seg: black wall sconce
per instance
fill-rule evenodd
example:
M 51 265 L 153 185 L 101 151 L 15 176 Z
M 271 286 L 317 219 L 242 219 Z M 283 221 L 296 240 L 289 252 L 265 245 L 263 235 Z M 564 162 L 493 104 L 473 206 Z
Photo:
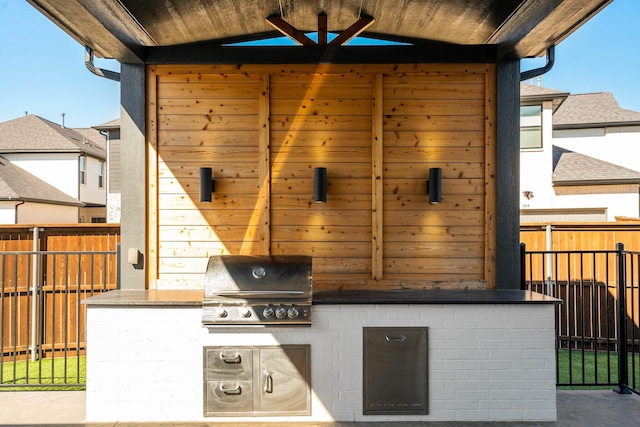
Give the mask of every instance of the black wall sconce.
M 314 202 L 319 203 L 325 203 L 327 199 L 327 169 L 324 167 L 315 167 L 314 170 Z
M 200 202 L 212 202 L 212 193 L 215 192 L 215 182 L 212 177 L 212 168 L 208 167 L 200 167 Z
M 437 204 L 442 202 L 442 168 L 429 168 L 429 178 L 426 183 L 426 192 L 429 197 L 429 204 Z

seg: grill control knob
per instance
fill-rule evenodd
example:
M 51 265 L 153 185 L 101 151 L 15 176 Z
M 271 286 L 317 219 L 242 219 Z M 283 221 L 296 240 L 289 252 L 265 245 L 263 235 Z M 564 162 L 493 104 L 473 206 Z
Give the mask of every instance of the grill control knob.
M 247 307 L 243 307 L 239 310 L 241 318 L 247 318 L 251 317 L 251 310 Z
M 278 319 L 282 319 L 283 318 L 287 315 L 287 310 L 283 307 L 281 306 L 276 309 L 275 314 Z
M 217 309 L 215 313 L 217 317 L 221 318 L 225 318 L 228 316 L 228 312 L 223 308 L 222 307 Z
M 294 306 L 293 306 L 288 309 L 287 314 L 289 318 L 293 319 L 297 317 L 298 317 L 299 313 L 298 309 Z
M 274 309 L 271 307 L 266 307 L 263 311 L 263 316 L 266 318 L 272 318 L 274 315 Z

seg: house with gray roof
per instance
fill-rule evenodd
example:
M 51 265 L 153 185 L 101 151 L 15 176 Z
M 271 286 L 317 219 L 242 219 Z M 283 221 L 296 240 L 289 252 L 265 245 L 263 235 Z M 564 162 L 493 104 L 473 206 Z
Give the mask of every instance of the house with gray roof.
M 122 173 L 121 150 L 121 136 L 120 118 L 118 118 L 92 127 L 106 136 L 107 174 L 107 181 L 106 188 L 107 192 L 106 209 L 107 223 L 119 223 L 121 219 L 121 193 Z
M 101 132 L 93 128 L 81 129 L 71 129 L 34 115 L 26 115 L 16 119 L 0 123 L 0 149 L 2 177 L 3 181 L 0 187 L 0 200 L 4 202 L 5 215 L 1 216 L 4 223 L 24 223 L 41 222 L 54 223 L 105 222 L 106 187 L 106 139 Z
M 611 221 L 640 218 L 640 164 L 637 160 L 640 155 L 640 113 L 621 108 L 611 93 L 605 92 L 573 95 L 565 92 L 533 85 L 521 83 L 521 139 L 520 192 L 521 222 L 596 221 Z

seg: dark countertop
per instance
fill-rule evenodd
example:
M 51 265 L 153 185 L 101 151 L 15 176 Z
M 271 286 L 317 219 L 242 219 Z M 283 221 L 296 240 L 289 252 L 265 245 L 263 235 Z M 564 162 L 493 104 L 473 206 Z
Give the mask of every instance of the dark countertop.
M 386 291 L 371 290 L 346 290 L 342 291 L 313 291 L 313 305 L 332 304 L 542 304 L 560 304 L 561 300 L 541 294 L 529 291 L 513 290 L 393 290 Z
M 82 300 L 82 304 L 90 306 L 149 306 L 202 307 L 203 294 L 203 290 L 114 290 Z
M 490 290 L 391 290 L 387 291 L 373 290 L 361 290 L 327 291 L 313 291 L 313 305 L 366 304 L 560 304 L 562 300 L 529 291 L 511 290 L 494 291 Z M 82 303 L 91 306 L 162 306 L 185 307 L 202 307 L 203 290 L 115 290 L 85 299 Z

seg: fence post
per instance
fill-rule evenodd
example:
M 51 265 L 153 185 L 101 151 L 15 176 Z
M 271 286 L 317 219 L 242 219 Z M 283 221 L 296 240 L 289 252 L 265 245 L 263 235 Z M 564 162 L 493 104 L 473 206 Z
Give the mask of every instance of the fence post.
M 522 290 L 526 290 L 526 244 L 524 243 L 520 243 L 520 289 Z
M 621 242 L 616 244 L 617 268 L 618 272 L 617 283 L 618 296 L 617 300 L 618 316 L 617 322 L 618 326 L 618 386 L 613 390 L 617 393 L 622 394 L 630 394 L 631 392 L 628 386 L 628 365 L 627 342 L 627 319 L 626 296 L 626 260 L 624 250 L 624 246 Z
M 34 226 L 31 230 L 33 234 L 32 244 L 33 250 L 31 269 L 31 282 L 30 286 L 31 300 L 31 337 L 30 350 L 31 356 L 30 360 L 33 362 L 37 360 L 39 352 L 38 333 L 38 321 L 40 316 L 38 308 L 39 283 L 39 278 L 38 274 L 39 268 L 39 258 L 38 253 L 39 249 L 39 228 Z

